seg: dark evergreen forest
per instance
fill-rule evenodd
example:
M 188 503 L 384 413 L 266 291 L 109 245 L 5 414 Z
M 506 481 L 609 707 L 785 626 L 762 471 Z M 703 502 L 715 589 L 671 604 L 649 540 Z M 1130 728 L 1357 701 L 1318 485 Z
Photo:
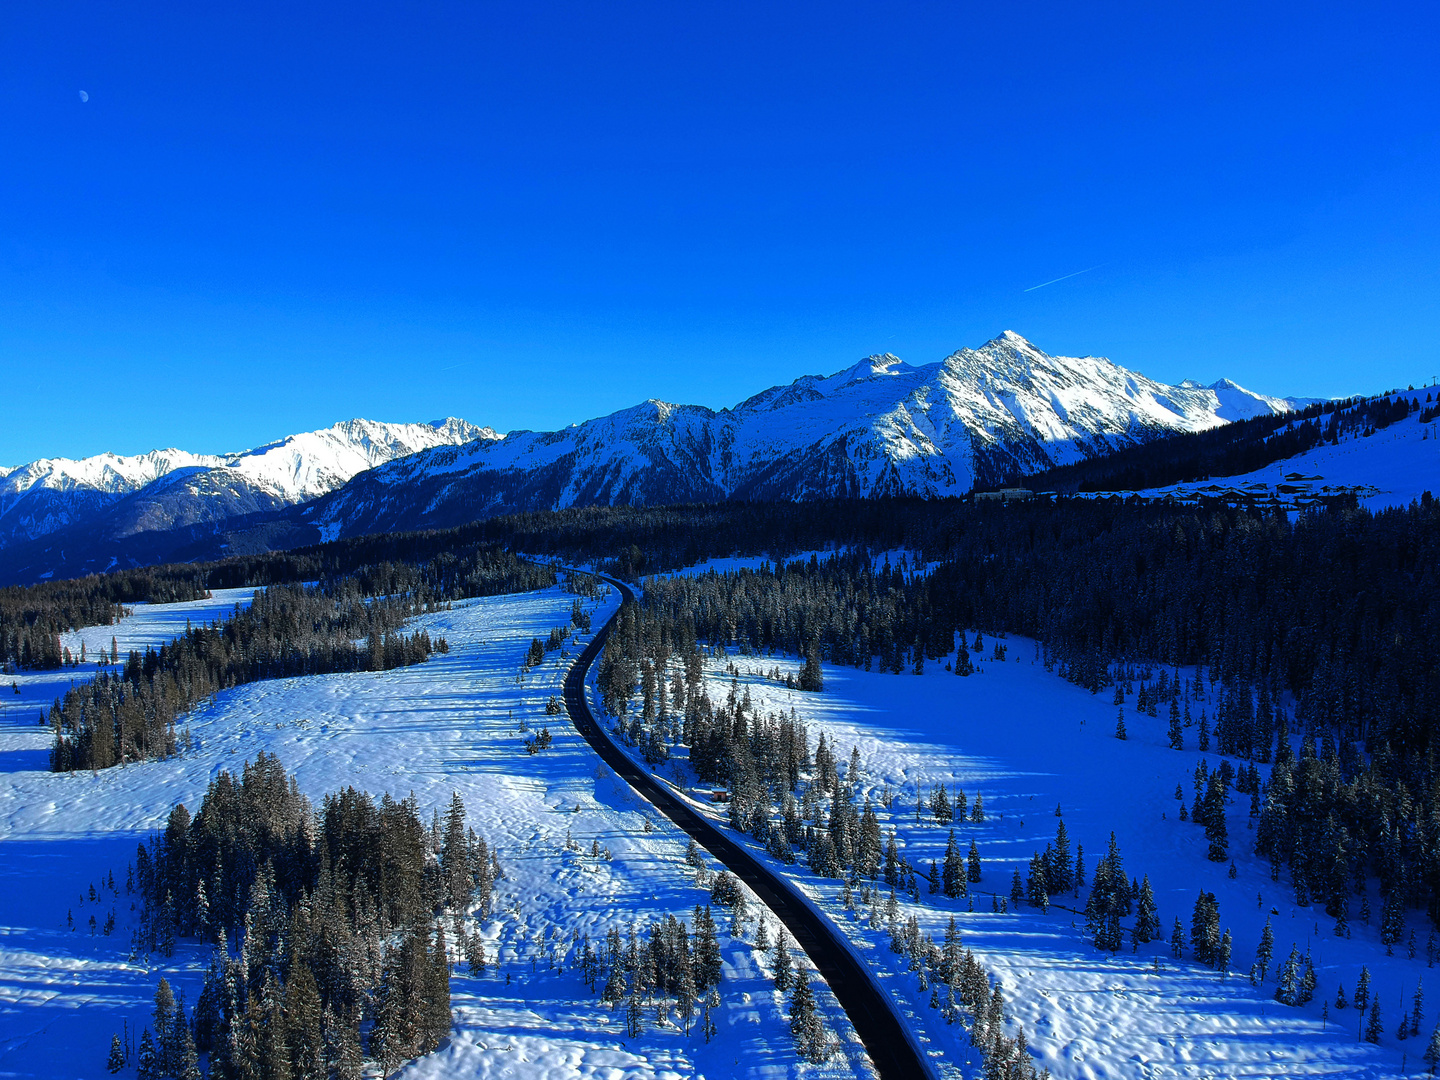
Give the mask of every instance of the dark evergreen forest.
M 804 687 L 821 660 L 899 673 L 943 660 L 963 676 L 980 634 L 1021 633 L 1041 640 L 1047 665 L 1096 693 L 1113 686 L 1121 708 L 1131 692 L 1144 713 L 1168 707 L 1176 749 L 1185 745 L 1179 711 L 1201 713 L 1201 747 L 1240 759 L 1242 767 L 1197 772 L 1193 820 L 1206 828 L 1212 859 L 1227 858 L 1224 807 L 1232 790 L 1251 794 L 1257 851 L 1288 875 L 1301 903 L 1319 900 L 1341 925 L 1374 881 L 1393 925 L 1403 907 L 1420 907 L 1440 926 L 1440 793 L 1434 765 L 1440 695 L 1440 622 L 1436 618 L 1440 508 L 1429 497 L 1414 506 L 1373 514 L 1344 506 L 1304 515 L 1084 503 L 960 510 L 951 516 L 938 561 L 921 572 L 874 560 L 863 549 L 731 573 L 647 579 L 642 604 L 626 606 L 602 662 L 600 684 L 607 706 L 652 763 L 683 741 L 700 778 L 729 787 L 732 824 L 752 833 L 781 858 L 804 857 L 819 872 L 874 871 L 884 847 L 859 806 L 835 798 L 817 750 L 818 792 L 795 787 L 808 753 L 799 718 L 754 716 L 743 699 L 712 702 L 695 691 L 702 651 L 722 647 L 753 655 L 788 654 L 806 661 L 801 671 L 777 675 Z M 1063 878 L 1047 852 L 1032 869 L 1032 878 Z M 1268 785 L 1249 762 L 1274 764 Z M 1180 679 L 1178 666 L 1197 667 L 1204 677 Z
M 213 941 L 213 959 L 191 1018 L 177 1001 L 156 1010 L 155 1034 L 142 1035 L 138 1064 L 152 1076 L 198 1077 L 197 1054 L 209 1054 L 209 1076 L 228 1080 L 359 1079 L 367 1055 L 389 1072 L 406 1059 L 431 1051 L 450 1030 L 450 935 L 477 971 L 485 968 L 484 952 L 463 921 L 472 910 L 488 917 L 496 879 L 503 876 L 496 853 L 465 824 L 465 809 L 457 794 L 441 827 L 426 828 L 413 801 L 379 800 L 350 788 L 327 796 L 317 814 L 275 758 L 262 755 L 237 777 L 223 771 L 212 781 L 195 816 L 177 804 L 163 833 L 139 847 L 128 877 L 141 900 L 135 951 L 171 954 L 178 938 Z

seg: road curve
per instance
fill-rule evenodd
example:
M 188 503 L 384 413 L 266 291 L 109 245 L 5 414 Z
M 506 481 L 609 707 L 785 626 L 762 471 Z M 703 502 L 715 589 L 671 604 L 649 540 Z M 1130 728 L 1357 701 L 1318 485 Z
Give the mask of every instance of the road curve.
M 688 834 L 737 876 L 777 915 L 831 988 L 855 1028 L 882 1080 L 910 1080 L 936 1076 L 928 1059 L 921 1052 L 912 1033 L 899 1018 L 890 995 L 875 982 L 866 965 L 848 947 L 833 924 L 797 896 L 790 885 L 628 757 L 610 739 L 592 713 L 584 690 L 589 673 L 618 617 L 618 608 L 572 664 L 564 680 L 564 704 L 574 725 L 607 765 L 678 827 Z M 633 591 L 622 582 L 607 578 L 627 602 L 635 600 Z

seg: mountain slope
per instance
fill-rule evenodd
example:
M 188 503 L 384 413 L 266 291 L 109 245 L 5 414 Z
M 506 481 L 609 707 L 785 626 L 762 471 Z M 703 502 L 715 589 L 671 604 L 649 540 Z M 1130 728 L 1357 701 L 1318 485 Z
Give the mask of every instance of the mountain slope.
M 432 450 L 372 470 L 288 517 L 315 525 L 326 538 L 399 528 L 441 526 L 512 511 L 617 503 L 640 504 L 737 498 L 779 499 L 896 494 L 955 495 L 1059 464 L 1089 458 L 1173 432 L 1206 430 L 1242 415 L 1285 411 L 1300 399 L 1264 398 L 1225 380 L 1212 386 L 1161 384 L 1103 358 L 1052 357 L 1011 331 L 976 349 L 962 349 L 938 363 L 914 367 L 891 355 L 874 356 L 829 377 L 809 376 L 766 390 L 725 411 L 651 401 L 558 432 L 512 432 L 506 438 Z
M 298 434 L 255 449 L 227 455 L 197 455 L 173 448 L 130 457 L 107 454 L 81 460 L 47 459 L 10 469 L 0 468 L 0 548 L 76 527 L 111 539 L 217 521 L 309 501 L 340 486 L 361 471 L 423 449 L 499 436 L 461 420 L 450 418 L 429 424 L 386 424 L 357 418 L 322 430 Z

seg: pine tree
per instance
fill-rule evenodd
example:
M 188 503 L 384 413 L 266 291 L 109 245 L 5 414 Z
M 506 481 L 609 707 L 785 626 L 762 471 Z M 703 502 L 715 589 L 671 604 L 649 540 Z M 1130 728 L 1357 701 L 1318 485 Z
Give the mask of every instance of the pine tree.
M 161 1074 L 158 1067 L 157 1054 L 151 1033 L 147 1027 L 142 1033 L 137 1054 L 137 1080 L 160 1080 Z
M 1380 1014 L 1378 995 L 1371 1002 L 1370 1012 L 1364 1035 L 1365 1040 L 1373 1044 L 1379 1042 L 1383 1029 Z
M 259 1036 L 259 1057 L 266 1071 L 265 1075 L 280 1080 L 289 1080 L 292 1074 L 292 1063 L 289 1053 L 288 1031 L 284 1015 L 282 989 L 273 975 L 267 968 L 264 975 L 259 1001 L 261 1024 Z
M 824 689 L 823 672 L 820 662 L 818 642 L 813 642 L 805 649 L 805 664 L 800 674 L 798 686 L 801 691 L 812 692 L 820 692 Z
M 941 981 L 953 986 L 960 979 L 963 962 L 961 943 L 961 935 L 953 914 L 947 926 L 944 944 L 940 957 L 940 962 L 938 971 Z
M 1297 947 L 1292 946 L 1292 950 L 1277 976 L 1277 983 L 1274 998 L 1281 1003 L 1290 1006 L 1295 1006 L 1299 1004 L 1300 959 Z
M 1158 940 L 1161 934 L 1161 925 L 1154 897 L 1153 889 L 1147 874 L 1142 880 L 1141 888 L 1136 907 L 1135 939 L 1140 945 L 1154 940 Z
M 1362 1011 L 1366 1009 L 1370 1002 L 1370 974 L 1367 967 L 1362 966 L 1362 971 L 1357 981 L 1353 998 L 1353 1002 L 1356 1009 Z
M 1218 904 L 1213 893 L 1201 891 L 1195 904 L 1192 920 L 1191 935 L 1191 945 L 1195 960 L 1214 967 L 1220 939 Z
M 1177 915 L 1174 921 L 1169 943 L 1173 959 L 1179 959 L 1183 956 L 1184 940 L 1184 930 L 1180 919 Z
M 451 908 L 462 911 L 468 904 L 473 888 L 474 882 L 470 859 L 470 846 L 468 842 L 465 827 L 466 812 L 462 799 L 458 792 L 452 792 L 452 798 L 447 817 L 440 862 L 445 879 L 446 905 Z
M 946 825 L 953 819 L 954 814 L 945 784 L 941 783 L 937 791 L 932 796 L 930 801 L 933 815 L 937 824 Z
M 954 831 L 951 828 L 945 852 L 942 875 L 944 895 L 954 898 L 966 895 L 966 876 L 964 859 L 956 842 Z
M 1047 869 L 1051 891 L 1055 893 L 1068 892 L 1073 886 L 1073 868 L 1070 851 L 1070 842 L 1063 818 L 1058 823 L 1052 858 Z M 1057 817 L 1059 808 L 1057 804 Z
M 1127 739 L 1127 733 L 1124 721 L 1124 711 L 1122 706 L 1117 713 L 1117 721 L 1115 731 L 1115 738 L 1122 741 Z
M 627 1036 L 632 1039 L 637 1038 L 644 1033 L 642 997 L 638 991 L 632 990 L 628 997 L 626 1012 L 626 1026 Z
M 1403 899 L 1399 888 L 1390 888 L 1384 899 L 1380 940 L 1386 946 L 1387 956 L 1393 955 L 1393 946 L 1403 937 L 1404 927 Z
M 287 1046 L 295 1080 L 324 1080 L 324 1045 L 322 1031 L 321 1001 L 317 984 L 309 967 L 303 962 L 292 962 L 290 973 L 285 987 L 283 1007 Z
M 782 930 L 778 935 L 775 946 L 773 960 L 773 979 L 775 988 L 783 993 L 789 990 L 792 983 L 792 963 L 786 940 L 786 933 Z
M 1049 901 L 1049 888 L 1047 872 L 1042 856 L 1033 856 L 1030 864 L 1027 885 L 1027 899 L 1031 905 L 1037 907 L 1043 912 L 1048 911 Z
M 1215 966 L 1222 976 L 1228 974 L 1233 950 L 1233 936 L 1227 927 L 1222 936 L 1216 953 Z
M 1412 1001 L 1412 1011 L 1410 1019 L 1410 1035 L 1418 1036 L 1423 1018 L 1423 979 L 1417 979 L 1417 986 Z
M 163 976 L 158 983 L 154 998 L 154 1006 L 152 1018 L 155 1036 L 155 1066 L 160 1075 L 171 1075 L 174 1071 L 174 1056 L 173 1019 L 175 1000 L 170 984 Z
M 1218 772 L 1209 777 L 1204 804 L 1204 822 L 1206 838 L 1209 842 L 1207 857 L 1210 861 L 1223 862 L 1228 858 L 1228 836 L 1225 818 L 1225 787 Z
M 695 946 L 694 953 L 695 981 L 697 988 L 702 991 L 718 986 L 721 978 L 722 964 L 716 929 L 709 903 L 703 907 L 695 906 Z
M 1170 706 L 1169 723 L 1169 747 L 1174 750 L 1183 750 L 1183 730 L 1181 724 L 1181 717 L 1177 700 L 1172 697 Z
M 1269 966 L 1273 958 L 1274 944 L 1274 935 L 1271 921 L 1268 916 L 1256 953 L 1256 966 L 1259 976 L 1258 981 L 1263 982 L 1267 978 Z
M 606 984 L 601 993 L 601 999 L 613 1007 L 624 998 L 627 988 L 626 980 L 620 962 L 612 962 Z
M 972 838 L 969 850 L 967 862 L 968 866 L 967 874 L 969 883 L 981 883 L 982 863 L 975 843 Z
M 1023 901 L 1024 895 L 1024 886 L 1018 866 L 1013 869 L 1012 885 L 1010 892 L 1010 901 L 1012 906 L 1012 910 L 1018 910 Z
M 331 1008 L 327 1007 L 322 1019 L 325 1053 L 325 1064 L 331 1080 L 360 1080 L 363 1059 L 359 1045 L 358 1034 L 353 1025 L 336 1014 Z
M 127 1064 L 124 1048 L 119 1035 L 117 1034 L 113 1036 L 107 1063 L 107 1070 L 112 1073 L 117 1073 L 123 1070 Z
M 676 1007 L 685 1035 L 688 1037 L 695 1012 L 697 990 L 695 986 L 691 966 L 687 963 L 681 965 L 679 978 L 676 988 Z M 760 929 L 764 930 L 763 920 Z
M 822 1063 L 830 1057 L 829 1040 L 817 1011 L 814 997 L 805 970 L 801 967 L 796 973 L 794 988 L 790 1003 L 790 1029 L 796 1041 L 797 1052 L 805 1060 L 817 1064 Z
M 1438 1021 L 1428 1045 L 1424 1053 L 1424 1061 L 1429 1067 L 1431 1075 L 1435 1076 L 1440 1066 L 1440 1023 Z
M 717 1029 L 712 1012 L 713 1007 L 718 1006 L 720 1000 L 717 991 L 713 990 L 703 998 L 701 1023 L 702 1031 L 707 1044 L 717 1035 Z

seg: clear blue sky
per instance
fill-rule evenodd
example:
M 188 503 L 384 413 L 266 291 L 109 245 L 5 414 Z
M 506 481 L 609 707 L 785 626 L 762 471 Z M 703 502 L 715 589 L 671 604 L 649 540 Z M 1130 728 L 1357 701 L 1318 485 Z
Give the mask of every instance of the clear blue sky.
M 10 0 L 0 15 L 0 463 L 175 445 L 202 451 L 237 449 L 353 416 L 412 421 L 453 414 L 503 429 L 559 427 L 651 397 L 721 406 L 804 373 L 828 373 L 881 350 L 924 364 L 1013 328 L 1051 352 L 1104 354 L 1161 380 L 1233 378 L 1262 392 L 1331 395 L 1420 382 L 1440 368 L 1440 10 L 1433 4 L 883 4 L 787 3 L 137 4 Z

